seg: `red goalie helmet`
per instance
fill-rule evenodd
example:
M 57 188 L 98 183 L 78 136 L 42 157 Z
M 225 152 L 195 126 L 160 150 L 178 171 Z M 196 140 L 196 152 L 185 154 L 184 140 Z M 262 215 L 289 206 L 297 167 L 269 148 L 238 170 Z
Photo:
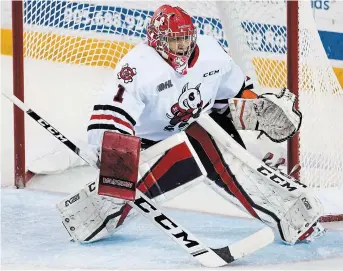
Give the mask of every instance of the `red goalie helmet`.
M 179 7 L 173 7 L 169 5 L 163 5 L 155 11 L 147 28 L 147 33 L 148 45 L 156 49 L 161 55 L 178 73 L 183 75 L 187 74 L 188 61 L 196 45 L 196 28 L 193 24 L 191 18 L 184 10 Z

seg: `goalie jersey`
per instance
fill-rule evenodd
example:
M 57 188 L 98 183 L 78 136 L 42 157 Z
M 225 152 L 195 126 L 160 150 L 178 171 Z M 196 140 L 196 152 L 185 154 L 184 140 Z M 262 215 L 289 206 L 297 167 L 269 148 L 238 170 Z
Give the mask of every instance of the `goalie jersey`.
M 180 75 L 151 47 L 144 43 L 139 44 L 126 55 L 118 64 L 111 77 L 105 85 L 103 94 L 94 106 L 88 129 L 88 140 L 90 144 L 100 146 L 103 132 L 110 130 L 121 133 L 135 135 L 144 139 L 155 141 L 162 140 L 177 132 L 184 130 L 204 112 L 210 113 L 213 108 L 220 109 L 227 105 L 227 100 L 237 95 L 241 90 L 245 77 L 239 67 L 234 63 L 232 59 L 221 47 L 215 39 L 209 36 L 198 35 L 197 44 L 188 64 L 188 74 Z M 178 69 L 184 69 L 181 65 Z

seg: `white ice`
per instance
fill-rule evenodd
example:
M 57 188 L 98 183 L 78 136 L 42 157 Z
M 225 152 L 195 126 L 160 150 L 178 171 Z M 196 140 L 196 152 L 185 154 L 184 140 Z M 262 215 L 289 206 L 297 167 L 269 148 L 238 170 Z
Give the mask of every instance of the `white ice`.
M 69 241 L 69 237 L 62 224 L 54 205 L 65 196 L 65 194 L 30 190 L 18 190 L 4 187 L 1 191 L 2 207 L 2 227 L 1 260 L 3 268 L 11 268 L 21 266 L 25 268 L 98 269 L 204 269 L 195 260 L 176 245 L 167 237 L 142 217 L 138 217 L 126 225 L 114 235 L 108 239 L 90 244 L 82 245 Z M 339 269 L 343 267 L 343 231 L 329 231 L 325 236 L 310 244 L 300 244 L 293 246 L 285 245 L 278 239 L 272 244 L 252 255 L 238 261 L 230 265 L 236 268 L 261 268 L 266 269 L 285 268 L 289 265 L 298 268 L 315 268 L 319 266 L 331 269 Z M 207 244 L 213 247 L 217 247 L 232 243 L 245 237 L 262 228 L 263 224 L 257 221 L 241 218 L 235 218 L 184 210 L 177 210 L 168 208 L 164 210 L 174 219 L 189 229 Z

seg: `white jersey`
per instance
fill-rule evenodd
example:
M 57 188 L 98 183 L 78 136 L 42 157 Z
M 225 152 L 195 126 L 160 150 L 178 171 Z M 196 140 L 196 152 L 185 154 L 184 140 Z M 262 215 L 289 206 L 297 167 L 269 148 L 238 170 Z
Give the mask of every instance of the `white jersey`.
M 118 64 L 112 76 L 106 85 L 101 99 L 95 105 L 88 129 L 89 144 L 99 145 L 104 131 L 110 130 L 133 135 L 146 139 L 156 141 L 162 140 L 176 133 L 185 129 L 202 114 L 222 105 L 215 102 L 226 100 L 238 94 L 244 82 L 244 75 L 240 68 L 235 64 L 230 56 L 225 52 L 213 37 L 200 35 L 197 40 L 197 48 L 186 75 L 180 75 L 151 47 L 144 43 L 138 45 L 125 56 Z

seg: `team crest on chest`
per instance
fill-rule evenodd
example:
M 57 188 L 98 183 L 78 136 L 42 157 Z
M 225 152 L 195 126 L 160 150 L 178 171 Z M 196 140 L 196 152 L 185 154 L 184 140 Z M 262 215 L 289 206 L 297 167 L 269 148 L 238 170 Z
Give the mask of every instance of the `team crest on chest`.
M 210 104 L 208 102 L 203 108 L 203 101 L 201 95 L 200 89 L 201 83 L 199 83 L 195 88 L 189 88 L 187 83 L 183 88 L 181 94 L 178 99 L 177 103 L 176 103 L 170 108 L 172 115 L 166 114 L 170 120 L 169 125 L 164 128 L 165 131 L 174 131 L 175 127 L 180 131 L 184 130 L 190 125 L 189 121 L 191 118 L 195 119 L 199 117 L 202 110 Z
M 137 74 L 136 69 L 137 68 L 132 68 L 127 64 L 125 64 L 117 75 L 118 80 L 119 79 L 121 79 L 125 82 L 123 83 L 129 83 L 133 81 L 133 77 Z

